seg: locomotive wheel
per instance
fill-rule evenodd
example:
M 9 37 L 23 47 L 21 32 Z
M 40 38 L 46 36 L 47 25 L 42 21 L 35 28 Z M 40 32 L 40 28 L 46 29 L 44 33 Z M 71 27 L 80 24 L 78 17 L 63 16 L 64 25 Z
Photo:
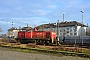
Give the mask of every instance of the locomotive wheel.
M 35 40 L 35 44 L 38 45 L 36 44 L 40 44 L 40 40 Z
M 20 43 L 23 44 L 27 44 L 28 43 L 27 40 L 20 40 Z
M 20 43 L 23 44 L 24 44 L 23 40 L 20 40 Z
M 44 44 L 45 45 L 49 45 L 49 41 L 46 41 L 45 39 Z
M 16 42 L 19 43 L 20 43 L 20 40 L 17 39 Z

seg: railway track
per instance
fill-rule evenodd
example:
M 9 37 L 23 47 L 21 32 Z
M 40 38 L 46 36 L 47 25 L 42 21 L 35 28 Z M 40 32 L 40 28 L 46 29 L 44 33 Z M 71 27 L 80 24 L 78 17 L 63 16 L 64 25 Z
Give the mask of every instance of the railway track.
M 68 51 L 68 50 L 72 52 L 76 52 L 75 51 L 79 52 L 83 49 L 86 49 L 81 47 L 80 49 L 78 46 L 66 45 L 54 46 L 49 46 L 41 45 L 37 45 L 34 43 L 22 44 L 18 42 L 15 41 L 17 40 L 10 40 L 12 39 L 6 40 L 2 39 L 1 41 L 0 39 L 0 44 L 4 44 L 5 45 L 6 44 L 7 45 L 19 47 L 17 46 L 21 47 L 28 48 L 43 48 L 53 50 L 63 50 Z
M 0 46 L 3 47 L 9 48 L 20 49 L 26 49 L 24 50 L 28 49 L 26 50 L 32 50 L 40 52 L 52 53 L 59 54 L 68 55 L 75 56 L 76 55 L 77 56 L 90 57 L 90 55 L 86 53 L 88 52 L 86 51 L 90 51 L 88 49 L 84 48 L 75 47 L 71 47 L 63 45 L 59 46 L 49 46 L 41 45 L 37 45 L 33 43 L 25 44 L 21 44 L 14 41 L 10 41 L 0 40 Z
M 20 45 L 22 46 L 18 45 L 20 46 L 15 46 L 3 45 L 2 46 L 0 45 L 2 47 L 14 49 L 19 49 L 19 51 L 23 51 L 28 50 L 28 52 L 31 51 L 35 51 L 33 52 L 37 51 L 35 52 L 45 53 L 49 53 L 62 55 L 71 56 L 76 56 L 83 57 L 87 58 L 85 57 L 90 58 L 90 56 L 84 53 L 71 52 L 60 50 L 54 50 L 55 48 L 51 50 L 52 49 L 48 49 L 36 48 L 29 48 L 24 46 L 26 45 Z M 45 46 L 44 48 L 46 48 Z M 40 46 L 39 45 L 39 47 L 40 47 Z

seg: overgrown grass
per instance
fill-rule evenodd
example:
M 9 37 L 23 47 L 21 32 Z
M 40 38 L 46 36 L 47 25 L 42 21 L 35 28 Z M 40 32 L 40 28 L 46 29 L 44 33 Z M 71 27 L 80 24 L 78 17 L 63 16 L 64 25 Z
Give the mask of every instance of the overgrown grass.
M 87 50 L 83 49 L 82 50 L 77 52 L 78 51 L 74 52 L 70 52 L 69 50 L 50 50 L 46 48 L 32 48 L 28 47 L 30 48 L 24 47 L 26 48 L 22 47 L 18 46 L 19 47 L 15 46 L 11 46 L 10 44 L 0 44 L 1 47 L 4 47 L 16 50 L 17 51 L 25 52 L 29 53 L 30 52 L 34 52 L 47 53 L 57 54 L 64 55 L 69 56 L 67 55 L 71 56 L 75 56 L 86 57 L 90 58 L 90 50 L 88 48 Z

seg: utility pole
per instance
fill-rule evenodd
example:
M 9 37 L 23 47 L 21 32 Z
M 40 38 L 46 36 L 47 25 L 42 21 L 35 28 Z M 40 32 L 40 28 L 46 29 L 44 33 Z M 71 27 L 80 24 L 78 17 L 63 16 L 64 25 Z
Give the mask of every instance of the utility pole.
M 81 31 L 82 39 L 82 46 L 83 44 L 83 30 L 82 32 L 83 26 L 83 15 L 84 11 L 80 11 L 82 14 L 82 27 Z
M 60 23 L 58 19 L 57 26 L 57 32 L 58 36 L 57 34 L 58 43 L 59 45 L 59 41 L 60 33 L 60 28 L 59 30 L 60 26 Z
M 64 16 L 65 12 L 63 12 L 63 24 L 64 22 Z M 62 27 L 63 33 L 62 37 L 63 36 L 64 38 L 64 29 Z
M 12 23 L 12 29 L 13 27 L 13 21 Z
M 8 30 L 8 21 L 6 21 L 7 25 L 7 32 Z M 8 37 L 8 32 L 7 35 Z
M 64 21 L 64 16 L 65 12 L 63 12 L 63 23 Z

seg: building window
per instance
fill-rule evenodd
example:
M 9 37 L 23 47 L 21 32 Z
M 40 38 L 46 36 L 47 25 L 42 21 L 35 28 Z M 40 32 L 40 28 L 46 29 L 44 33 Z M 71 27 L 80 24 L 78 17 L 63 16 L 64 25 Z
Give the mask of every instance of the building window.
M 65 33 L 65 30 L 64 31 Z
M 69 31 L 66 32 L 69 33 Z
M 62 35 L 62 33 L 59 34 Z
M 76 32 L 76 29 L 74 29 L 74 32 Z
M 74 34 L 70 33 L 71 36 Z
M 57 34 L 58 36 L 58 33 Z
M 62 32 L 62 30 L 59 31 Z
M 72 29 L 70 29 L 70 32 L 72 32 Z
M 69 30 L 69 28 L 66 29 Z
M 73 34 L 76 35 L 76 33 Z

